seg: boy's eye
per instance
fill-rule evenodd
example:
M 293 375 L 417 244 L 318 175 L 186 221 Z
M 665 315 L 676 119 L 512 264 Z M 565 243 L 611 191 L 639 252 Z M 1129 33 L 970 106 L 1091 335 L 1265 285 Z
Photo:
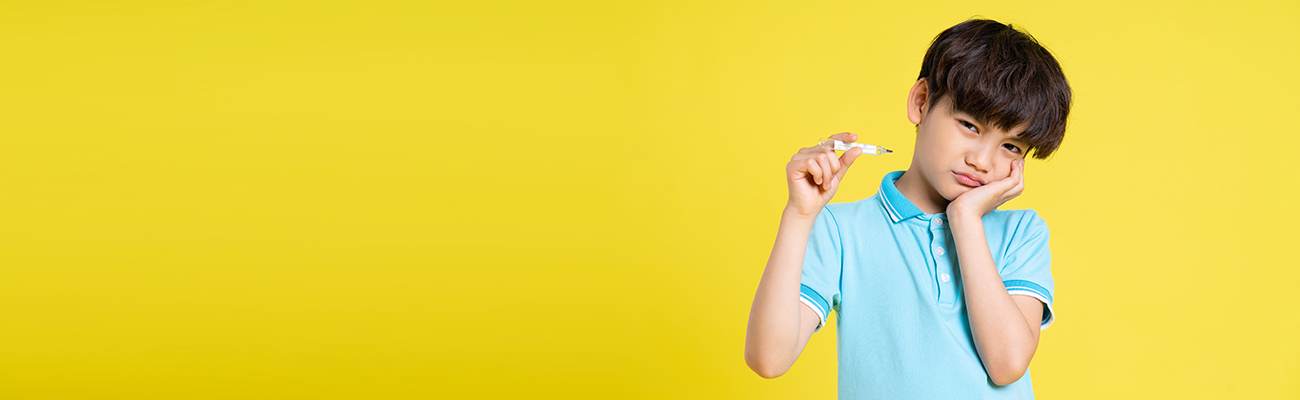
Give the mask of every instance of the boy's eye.
M 969 129 L 978 133 L 976 126 L 969 122 L 962 120 L 958 120 L 961 124 Z
M 1018 154 L 1021 152 L 1020 148 L 1012 144 L 1007 143 L 1009 144 L 1004 144 L 1004 146 L 1014 153 Z

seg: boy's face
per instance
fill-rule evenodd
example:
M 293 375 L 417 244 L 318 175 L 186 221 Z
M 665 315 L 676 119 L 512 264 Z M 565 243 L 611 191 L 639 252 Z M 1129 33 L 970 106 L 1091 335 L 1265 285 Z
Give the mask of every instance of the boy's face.
M 1028 146 L 1015 138 L 1028 127 L 1023 124 L 1008 132 L 1000 130 L 981 122 L 966 114 L 952 110 L 950 96 L 945 96 L 932 109 L 928 107 L 928 83 L 922 78 L 915 84 L 909 96 L 908 113 L 910 122 L 918 125 L 918 135 L 911 168 L 920 172 L 921 176 L 938 195 L 949 201 L 974 188 L 1010 176 L 1012 161 L 1023 158 Z

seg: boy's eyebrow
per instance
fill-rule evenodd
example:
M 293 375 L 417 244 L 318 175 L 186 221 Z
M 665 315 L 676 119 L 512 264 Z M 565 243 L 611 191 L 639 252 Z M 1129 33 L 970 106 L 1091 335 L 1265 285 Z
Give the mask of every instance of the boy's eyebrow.
M 1018 143 L 1024 146 L 1030 145 L 1024 140 L 1022 136 L 1025 131 L 1022 131 L 1015 134 L 1007 136 L 1007 139 Z
M 990 125 L 989 124 L 978 119 L 965 112 L 954 110 L 954 114 L 959 114 L 956 117 L 975 124 L 982 130 Z M 1023 140 L 1022 136 L 1025 131 L 1023 130 L 1014 134 L 1008 135 L 1007 139 L 1015 141 L 1022 145 L 1028 146 L 1028 142 Z

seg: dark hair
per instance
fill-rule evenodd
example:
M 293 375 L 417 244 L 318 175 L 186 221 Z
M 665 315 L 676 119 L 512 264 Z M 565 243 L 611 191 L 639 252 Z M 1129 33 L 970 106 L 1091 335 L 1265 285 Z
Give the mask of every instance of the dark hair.
M 1000 22 L 984 19 L 970 19 L 941 32 L 934 40 L 925 55 L 918 80 L 926 78 L 928 82 L 929 105 L 931 109 L 946 95 L 951 95 L 953 110 L 969 114 L 979 122 L 990 124 L 1006 132 L 1027 122 L 1028 128 L 1017 137 L 1033 151 L 1035 158 L 1044 159 L 1059 147 L 1063 138 L 1071 102 L 1071 90 L 1057 60 L 1030 35 Z

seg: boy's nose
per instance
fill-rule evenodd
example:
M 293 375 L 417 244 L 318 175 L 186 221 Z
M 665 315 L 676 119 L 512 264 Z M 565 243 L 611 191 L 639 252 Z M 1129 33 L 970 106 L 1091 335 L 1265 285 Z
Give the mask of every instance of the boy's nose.
M 992 161 L 992 152 L 978 149 L 972 149 L 967 155 L 966 160 L 967 164 L 981 173 L 986 173 L 990 172 Z

